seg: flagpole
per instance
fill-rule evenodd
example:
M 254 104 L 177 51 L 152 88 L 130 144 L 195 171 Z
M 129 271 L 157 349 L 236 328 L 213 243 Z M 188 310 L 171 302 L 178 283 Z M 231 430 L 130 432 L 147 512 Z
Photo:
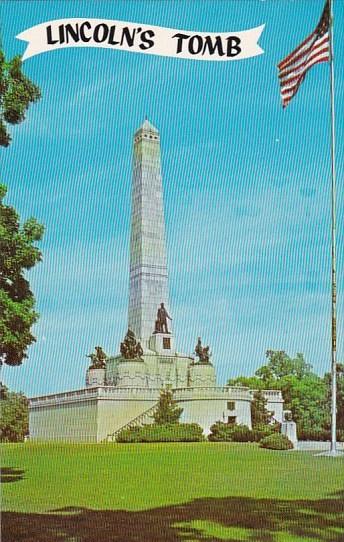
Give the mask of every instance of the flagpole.
M 336 430 L 337 400 L 337 384 L 336 386 L 337 372 L 336 338 L 337 332 L 337 310 L 336 297 L 337 293 L 336 276 L 336 175 L 335 152 L 335 111 L 334 88 L 334 66 L 333 11 L 333 0 L 329 0 L 330 12 L 329 36 L 330 46 L 330 86 L 331 108 L 331 173 L 332 178 L 331 205 L 332 210 L 331 215 L 331 251 L 332 255 L 331 262 L 331 273 L 332 281 L 331 285 L 332 301 L 332 324 L 331 328 L 332 332 L 331 341 L 332 346 L 331 381 L 331 446 L 330 451 L 332 456 L 337 454 Z

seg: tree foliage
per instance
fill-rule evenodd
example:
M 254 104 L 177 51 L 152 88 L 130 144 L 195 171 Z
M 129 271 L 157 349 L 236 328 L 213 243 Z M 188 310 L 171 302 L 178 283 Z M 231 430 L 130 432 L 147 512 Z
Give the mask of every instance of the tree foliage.
M 337 429 L 343 432 L 344 428 L 344 364 L 340 363 L 337 363 L 337 425 Z M 331 397 L 331 382 L 332 378 L 330 373 L 325 373 L 324 379 L 327 391 L 327 401 L 330 411 Z
M 153 416 L 155 424 L 161 425 L 165 424 L 169 424 L 178 423 L 181 415 L 184 410 L 176 405 L 178 404 L 173 400 L 173 392 L 167 389 L 161 390 L 158 407 Z
M 10 392 L 6 387 L 1 385 L 0 412 L 0 442 L 21 442 L 28 433 L 29 428 L 28 419 L 28 399 L 21 393 Z
M 341 369 L 339 373 L 336 374 L 338 374 L 337 381 L 337 428 L 344 431 L 344 365 L 340 365 Z
M 324 379 L 315 374 L 311 374 L 299 379 L 292 377 L 284 377 L 281 381 L 281 388 L 285 403 L 285 408 L 292 411 L 293 419 L 298 425 L 298 429 L 304 431 L 313 429 L 320 430 L 329 426 L 330 421 L 329 412 L 329 404 L 327 403 L 326 388 Z
M 228 380 L 227 385 L 230 386 L 242 386 L 257 390 L 263 390 L 265 386 L 265 385 L 264 381 L 260 378 L 256 376 L 238 376 L 240 377 L 233 378 Z
M 26 112 L 30 104 L 35 102 L 41 97 L 40 89 L 27 77 L 22 73 L 22 62 L 20 56 L 16 56 L 11 61 L 6 61 L 4 53 L 0 49 L 0 145 L 7 147 L 11 141 L 11 137 L 8 131 L 7 123 L 13 125 L 21 123 L 25 118 Z
M 298 379 L 301 379 L 305 376 L 311 374 L 312 366 L 305 361 L 303 354 L 298 353 L 295 358 L 291 358 L 283 351 L 277 351 L 269 350 L 265 353 L 268 359 L 268 363 L 257 370 L 255 374 L 260 379 L 266 384 L 273 384 L 284 377 L 294 376 Z
M 253 429 L 259 426 L 263 425 L 267 425 L 271 420 L 271 415 L 267 409 L 267 401 L 262 391 L 260 390 L 256 390 L 253 396 L 253 399 L 251 403 L 251 420 Z
M 30 289 L 29 283 L 25 277 L 25 271 L 31 269 L 37 262 L 41 261 L 41 252 L 34 244 L 42 238 L 44 227 L 33 218 L 28 219 L 24 224 L 20 225 L 18 214 L 13 207 L 5 205 L 3 201 L 6 194 L 6 189 L 5 185 L 0 185 L 0 327 L 0 364 L 5 363 L 9 365 L 20 365 L 27 356 L 26 351 L 29 345 L 33 343 L 35 339 L 31 332 L 32 325 L 36 322 L 38 315 L 34 310 L 35 302 L 34 296 Z
M 312 371 L 312 366 L 305 361 L 303 354 L 297 354 L 295 358 L 290 357 L 283 351 L 266 351 L 267 363 L 259 368 L 252 377 L 239 377 L 228 382 L 229 385 L 244 385 L 254 390 L 273 389 L 278 389 L 282 391 L 284 402 L 284 408 L 292 411 L 293 419 L 297 422 L 299 431 L 320 431 L 329 427 L 330 421 L 330 407 L 328 391 L 329 385 L 324 378 L 317 375 Z M 338 415 L 340 418 L 340 411 L 344 411 L 338 408 Z M 343 380 L 343 392 L 344 390 L 344 378 Z

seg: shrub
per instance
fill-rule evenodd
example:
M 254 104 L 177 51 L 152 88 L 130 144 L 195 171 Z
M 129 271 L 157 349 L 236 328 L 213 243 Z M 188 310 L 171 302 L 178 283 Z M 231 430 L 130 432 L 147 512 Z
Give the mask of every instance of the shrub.
M 277 434 L 279 433 L 274 433 L 264 438 L 260 441 L 259 446 L 263 448 L 278 450 L 288 450 L 293 448 L 293 445 L 291 441 L 285 435 Z
M 232 427 L 231 436 L 231 440 L 234 442 L 254 442 L 254 432 L 244 425 L 235 425 Z
M 211 432 L 207 439 L 214 442 L 224 441 L 231 442 L 253 442 L 255 439 L 254 432 L 244 425 L 229 424 L 221 422 L 217 422 L 210 427 Z
M 255 427 L 252 431 L 254 437 L 254 441 L 256 442 L 260 442 L 263 438 L 272 434 L 278 433 L 280 432 L 281 424 L 277 422 L 273 424 L 260 424 Z
M 142 428 L 137 427 L 133 427 L 133 428 L 124 429 L 117 435 L 116 440 L 118 442 L 125 443 L 129 443 L 142 442 L 140 441 L 140 437 L 139 430 Z
M 232 425 L 224 423 L 225 422 L 217 422 L 211 426 L 210 429 L 211 433 L 208 436 L 208 440 L 213 442 L 230 441 L 233 439 L 231 438 L 232 432 Z
M 322 441 L 332 440 L 331 439 L 331 433 L 329 430 L 317 429 L 305 429 L 297 428 L 298 439 L 301 440 Z
M 197 424 L 175 423 L 173 424 L 168 424 L 158 425 L 156 424 L 148 425 L 126 429 L 120 432 L 117 436 L 116 441 L 120 443 L 147 442 L 195 442 L 204 440 L 202 427 Z
M 298 440 L 323 441 L 331 441 L 331 430 L 320 429 L 306 430 L 297 428 Z M 337 441 L 342 442 L 344 441 L 344 430 L 337 430 Z
M 268 424 L 257 424 L 255 428 L 251 430 L 245 425 L 230 424 L 219 421 L 212 425 L 210 429 L 211 432 L 207 439 L 214 442 L 226 441 L 229 442 L 258 442 L 262 439 L 272 434 L 279 433 L 280 429 L 280 423 Z

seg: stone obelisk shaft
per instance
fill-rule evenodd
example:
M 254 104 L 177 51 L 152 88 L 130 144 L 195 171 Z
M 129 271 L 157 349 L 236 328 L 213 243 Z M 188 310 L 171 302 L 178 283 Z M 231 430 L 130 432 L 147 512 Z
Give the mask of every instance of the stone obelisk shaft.
M 154 331 L 158 307 L 163 302 L 168 311 L 169 307 L 168 290 L 168 280 L 165 239 L 165 230 L 160 152 L 160 138 L 158 130 L 146 120 L 142 126 L 135 132 L 134 141 L 132 199 L 130 258 L 130 280 L 128 326 L 133 331 L 144 347 L 148 347 L 148 340 Z

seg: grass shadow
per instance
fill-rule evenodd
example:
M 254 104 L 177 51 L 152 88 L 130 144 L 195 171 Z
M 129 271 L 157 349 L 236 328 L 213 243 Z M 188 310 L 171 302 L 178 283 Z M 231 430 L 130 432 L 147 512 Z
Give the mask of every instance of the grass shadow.
M 198 499 L 185 504 L 158 508 L 141 511 L 110 510 L 106 511 L 69 507 L 47 514 L 36 514 L 9 512 L 3 512 L 3 542 L 10 542 L 93 542 L 97 540 L 104 542 L 199 542 L 203 541 L 214 542 L 304 542 L 344 542 L 344 491 L 328 499 L 318 500 L 298 500 L 292 501 L 238 497 Z
M 25 471 L 20 469 L 9 467 L 4 467 L 0 468 L 0 483 L 10 483 L 19 481 L 23 479 L 23 475 Z

